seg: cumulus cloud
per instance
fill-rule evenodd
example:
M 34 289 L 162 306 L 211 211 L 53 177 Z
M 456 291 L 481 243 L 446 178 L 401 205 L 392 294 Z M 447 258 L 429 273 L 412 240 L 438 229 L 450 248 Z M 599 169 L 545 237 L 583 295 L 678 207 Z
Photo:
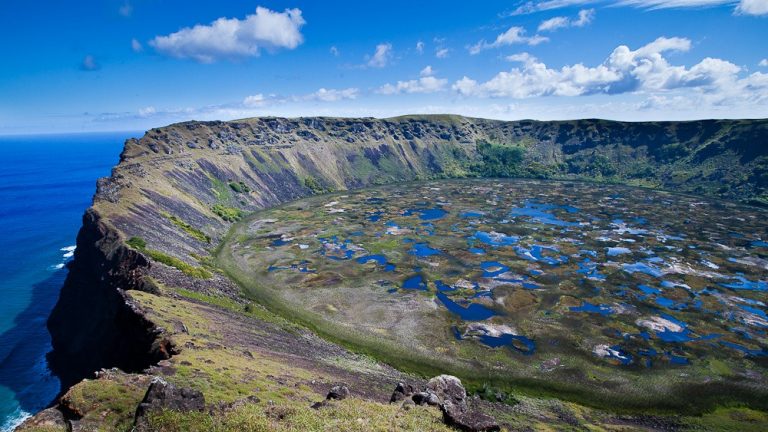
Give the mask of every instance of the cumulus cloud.
M 101 68 L 100 64 L 98 63 L 93 55 L 86 55 L 81 62 L 80 69 L 84 71 L 95 71 Z
M 418 41 L 415 48 L 417 52 L 417 53 L 422 54 L 424 50 L 424 42 L 422 41 Z
M 328 102 L 334 102 L 342 100 L 349 100 L 356 99 L 359 93 L 358 88 L 332 89 L 321 88 L 317 91 L 300 97 L 301 100 Z
M 387 95 L 391 95 L 405 93 L 409 94 L 418 93 L 432 93 L 445 90 L 449 80 L 435 77 L 433 68 L 428 65 L 420 71 L 420 78 L 406 81 L 399 81 L 395 84 L 386 84 L 377 89 L 376 93 Z
M 554 31 L 561 28 L 574 27 L 582 27 L 588 25 L 593 21 L 595 13 L 595 9 L 584 9 L 579 11 L 577 16 L 574 20 L 563 16 L 554 17 L 550 19 L 542 21 L 538 27 L 538 32 L 549 31 Z
M 329 51 L 333 56 L 338 57 L 340 53 L 337 47 L 335 46 L 331 46 L 329 50 Z
M 388 65 L 392 57 L 392 45 L 389 43 L 382 43 L 377 45 L 374 54 L 370 56 L 366 64 L 369 67 L 382 68 Z
M 141 43 L 136 39 L 135 38 L 131 40 L 131 50 L 137 53 L 143 51 L 143 47 Z
M 741 0 L 736 8 L 736 12 L 740 14 L 749 15 L 768 15 L 768 0 Z
M 764 67 L 768 67 L 768 59 L 763 59 L 757 64 L 760 66 Z
M 744 77 L 740 75 L 741 67 L 724 60 L 708 57 L 689 68 L 671 64 L 664 56 L 665 52 L 688 51 L 691 46 L 690 40 L 683 38 L 670 38 L 662 37 L 635 50 L 623 45 L 615 48 L 605 61 L 592 68 L 579 63 L 555 69 L 547 67 L 543 62 L 525 53 L 508 56 L 508 60 L 522 63 L 522 65 L 499 73 L 487 81 L 479 82 L 466 76 L 454 83 L 452 88 L 461 95 L 468 96 L 524 99 L 539 96 L 579 96 L 601 94 L 607 95 L 629 93 L 660 95 L 676 91 L 691 90 L 707 97 L 709 101 L 748 98 L 753 101 L 768 102 L 768 74 L 757 73 Z
M 273 51 L 279 49 L 293 49 L 303 42 L 303 36 L 300 30 L 305 23 L 300 9 L 287 9 L 283 12 L 277 12 L 258 6 L 255 13 L 242 19 L 232 18 L 220 18 L 207 25 L 197 25 L 185 28 L 169 35 L 156 37 L 149 43 L 160 53 L 174 58 L 191 59 L 203 63 L 210 63 L 223 59 L 232 60 L 259 56 L 262 50 Z
M 498 35 L 494 42 L 489 43 L 484 40 L 482 40 L 468 48 L 471 55 L 477 54 L 483 50 L 516 44 L 525 44 L 534 46 L 549 40 L 547 37 L 544 37 L 537 34 L 529 37 L 525 35 L 526 31 L 524 28 L 517 26 L 513 26 L 506 31 Z
M 449 48 L 437 48 L 435 52 L 435 57 L 441 59 L 447 58 L 449 56 L 450 50 Z

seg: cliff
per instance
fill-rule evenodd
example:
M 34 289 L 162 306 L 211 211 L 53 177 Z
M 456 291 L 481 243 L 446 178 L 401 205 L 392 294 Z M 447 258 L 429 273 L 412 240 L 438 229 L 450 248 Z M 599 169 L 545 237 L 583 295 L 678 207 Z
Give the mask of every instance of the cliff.
M 54 342 L 49 364 L 64 384 L 63 391 L 102 368 L 116 367 L 128 372 L 141 372 L 183 350 L 169 333 L 176 333 L 148 318 L 159 314 L 144 302 L 134 300 L 130 292 L 179 298 L 179 291 L 188 299 L 227 299 L 237 305 L 245 304 L 237 287 L 211 264 L 211 254 L 232 223 L 247 213 L 291 201 L 311 194 L 422 179 L 486 176 L 514 176 L 615 182 L 713 196 L 759 204 L 768 202 L 768 120 L 627 123 L 592 120 L 552 122 L 523 121 L 507 122 L 451 116 L 410 116 L 388 119 L 284 118 L 258 118 L 227 122 L 186 122 L 148 131 L 140 140 L 128 140 L 111 177 L 99 180 L 93 206 L 85 214 L 69 275 L 48 324 Z

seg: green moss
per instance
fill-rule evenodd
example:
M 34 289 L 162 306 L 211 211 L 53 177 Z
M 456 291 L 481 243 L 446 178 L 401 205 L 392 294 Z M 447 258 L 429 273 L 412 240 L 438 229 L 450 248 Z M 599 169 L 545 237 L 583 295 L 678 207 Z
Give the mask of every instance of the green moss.
M 220 204 L 217 204 L 211 207 L 211 209 L 214 213 L 222 219 L 229 222 L 235 222 L 241 219 L 245 214 L 245 212 L 237 208 L 229 207 Z
M 209 178 L 211 182 L 212 187 L 211 189 L 219 202 L 227 202 L 231 201 L 231 189 L 228 184 L 214 177 L 209 174 Z
M 210 243 L 212 238 L 200 230 L 194 227 L 177 217 L 166 212 L 162 212 L 161 214 L 172 222 L 173 224 L 181 229 L 192 237 L 202 242 Z
M 132 379 L 129 375 L 120 374 L 108 379 L 85 380 L 70 389 L 63 398 L 67 405 L 83 415 L 82 424 L 94 423 L 99 424 L 99 430 L 130 431 L 132 426 L 137 405 L 140 403 L 146 391 L 146 382 Z
M 492 143 L 485 140 L 479 140 L 476 144 L 476 148 L 482 159 L 482 163 L 473 168 L 480 176 L 487 177 L 519 177 L 525 175 L 525 170 L 523 166 L 523 162 L 526 152 L 526 147 L 521 145 L 509 145 Z
M 229 182 L 228 183 L 230 188 L 237 193 L 249 193 L 251 190 L 248 185 L 247 185 L 242 181 L 237 182 L 231 181 Z
M 145 240 L 143 238 L 137 237 L 133 236 L 135 237 L 132 237 L 128 240 L 126 242 L 127 245 L 135 249 L 141 250 L 145 249 L 147 244 Z
M 166 254 L 158 250 L 144 249 L 143 252 L 150 256 L 153 260 L 175 268 L 181 271 L 185 274 L 189 276 L 201 279 L 208 279 L 212 277 L 211 272 L 201 267 L 195 267 L 175 257 Z
M 303 182 L 305 187 L 307 187 L 314 194 L 321 194 L 326 192 L 326 189 L 320 184 L 318 180 L 311 176 L 309 176 L 304 178 Z

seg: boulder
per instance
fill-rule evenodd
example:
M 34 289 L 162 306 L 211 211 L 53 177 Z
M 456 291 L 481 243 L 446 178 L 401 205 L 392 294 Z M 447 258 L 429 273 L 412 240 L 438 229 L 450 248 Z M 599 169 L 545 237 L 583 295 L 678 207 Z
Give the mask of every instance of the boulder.
M 142 430 L 146 428 L 147 424 L 146 418 L 148 414 L 154 411 L 167 410 L 172 410 L 181 412 L 204 411 L 206 406 L 204 396 L 200 391 L 188 388 L 181 388 L 167 382 L 161 378 L 157 377 L 152 380 L 142 401 L 138 407 L 135 416 L 135 424 L 137 430 Z
M 446 425 L 453 427 L 462 431 L 471 432 L 491 432 L 500 431 L 500 427 L 494 418 L 475 410 L 470 410 L 465 407 L 461 407 L 456 405 L 449 401 L 445 401 L 440 407 L 443 414 L 443 420 Z
M 25 420 L 16 430 L 20 431 L 33 430 L 68 430 L 69 424 L 60 410 L 54 407 L 52 407 L 41 411 L 34 416 Z
M 399 402 L 411 397 L 414 394 L 415 390 L 413 386 L 409 384 L 405 384 L 401 382 L 402 383 L 398 383 L 390 399 L 390 403 L 394 403 Z
M 466 391 L 461 382 L 457 377 L 450 375 L 440 375 L 429 380 L 426 386 L 426 389 L 437 396 L 441 403 L 450 402 L 454 405 L 462 408 L 466 408 Z
M 440 402 L 440 398 L 435 394 L 430 391 L 424 391 L 413 394 L 412 399 L 416 405 L 422 405 L 439 406 Z
M 338 385 L 333 387 L 332 387 L 326 397 L 326 400 L 342 400 L 347 398 L 350 394 L 348 387 L 343 385 Z

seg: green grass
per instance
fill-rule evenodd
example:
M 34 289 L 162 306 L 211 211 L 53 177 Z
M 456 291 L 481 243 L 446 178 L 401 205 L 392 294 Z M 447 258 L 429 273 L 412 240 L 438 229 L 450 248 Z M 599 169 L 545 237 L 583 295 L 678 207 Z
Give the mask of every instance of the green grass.
M 309 176 L 304 178 L 303 182 L 305 187 L 306 187 L 314 194 L 321 194 L 326 192 L 325 188 L 318 182 L 318 180 L 311 176 Z
M 130 239 L 126 241 L 126 244 L 131 247 L 138 250 L 142 250 L 146 248 L 147 243 L 146 242 L 143 238 L 137 237 L 131 237 Z
M 200 230 L 194 227 L 182 220 L 176 216 L 165 212 L 160 213 L 168 219 L 175 225 L 192 237 L 202 242 L 207 243 L 211 243 L 211 237 Z
M 245 214 L 245 212 L 239 209 L 225 206 L 221 204 L 216 204 L 210 208 L 214 213 L 222 219 L 228 222 L 235 222 L 240 220 Z
M 201 279 L 208 279 L 213 276 L 210 271 L 202 267 L 193 266 L 177 258 L 160 251 L 147 248 L 147 242 L 143 239 L 139 237 L 132 237 L 125 242 L 129 246 L 147 255 L 153 260 L 175 268 L 181 271 L 185 274 L 189 276 Z
M 265 321 L 277 324 L 284 328 L 299 328 L 297 324 L 287 320 L 282 317 L 271 312 L 259 304 L 246 300 L 244 303 L 238 302 L 228 297 L 220 296 L 214 296 L 179 288 L 175 291 L 184 297 L 194 300 L 214 305 L 218 307 Z
M 246 185 L 243 181 L 237 182 L 232 181 L 228 182 L 230 188 L 237 193 L 249 193 L 251 190 L 248 185 Z
M 442 423 L 440 412 L 436 408 L 416 407 L 408 411 L 400 410 L 400 406 L 373 402 L 352 398 L 341 401 L 334 401 L 324 408 L 317 410 L 311 408 L 306 404 L 283 404 L 271 406 L 262 403 L 246 405 L 220 416 L 212 416 L 207 413 L 181 413 L 167 410 L 150 416 L 151 429 L 170 432 L 221 431 L 264 432 L 271 431 L 325 431 L 329 430 L 371 432 L 386 432 L 399 430 L 418 431 L 453 431 Z
M 212 277 L 212 273 L 204 268 L 193 266 L 175 257 L 166 254 L 157 250 L 145 249 L 142 251 L 156 261 L 175 268 L 179 270 L 183 273 L 189 276 L 201 279 L 208 279 Z

